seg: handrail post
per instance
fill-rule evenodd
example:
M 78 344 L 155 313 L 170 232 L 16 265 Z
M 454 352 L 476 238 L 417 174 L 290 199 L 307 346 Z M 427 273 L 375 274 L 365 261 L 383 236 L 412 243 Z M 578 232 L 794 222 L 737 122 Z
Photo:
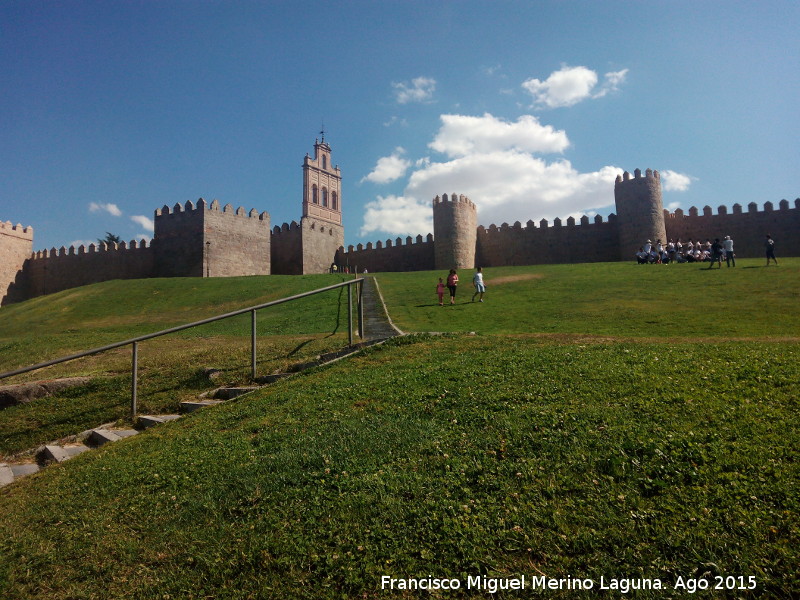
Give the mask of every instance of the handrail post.
M 257 337 L 256 328 L 256 311 L 255 309 L 251 311 L 251 379 L 254 380 L 256 379 L 256 373 L 257 369 L 256 364 L 256 335 Z
M 362 341 L 365 339 L 364 324 L 363 296 L 364 280 L 363 277 L 358 285 L 358 326 L 359 336 Z
M 348 293 L 348 327 L 349 345 L 352 346 L 353 344 L 353 324 L 352 319 L 353 315 L 352 298 L 352 285 L 347 285 Z
M 138 342 L 134 341 L 132 344 L 132 358 L 131 381 L 131 418 L 132 422 L 136 418 L 137 410 L 137 385 L 138 363 Z

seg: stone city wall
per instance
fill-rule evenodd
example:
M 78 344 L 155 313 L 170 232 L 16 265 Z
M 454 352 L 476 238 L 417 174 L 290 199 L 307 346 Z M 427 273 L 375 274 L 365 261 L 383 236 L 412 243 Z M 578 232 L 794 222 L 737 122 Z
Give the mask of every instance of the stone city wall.
M 429 233 L 424 240 L 422 234 L 415 237 L 407 236 L 403 245 L 403 238 L 398 237 L 393 241 L 389 239 L 383 242 L 359 244 L 355 247 L 350 244 L 346 252 L 341 247 L 337 253 L 336 263 L 340 269 L 348 265 L 351 269 L 358 268 L 360 273 L 366 268 L 370 272 L 396 272 L 426 270 L 433 270 L 435 265 L 433 235 Z
M 300 226 L 295 220 L 291 223 L 273 227 L 271 237 L 271 252 L 272 274 L 289 275 L 298 275 L 303 273 L 302 257 L 303 253 L 302 238 L 302 231 Z
M 23 279 L 23 267 L 26 261 L 31 255 L 32 249 L 33 231 L 32 227 L 23 227 L 19 224 L 15 226 L 10 222 L 0 222 L 0 305 L 22 300 L 26 297 L 25 283 Z
M 573 217 L 568 218 L 565 225 L 557 218 L 550 227 L 547 220 L 541 220 L 538 227 L 530 220 L 524 228 L 518 221 L 511 226 L 505 223 L 500 226 L 478 227 L 475 266 L 485 267 L 613 261 L 618 260 L 619 246 L 615 214 L 611 214 L 606 222 L 597 214 L 591 223 L 589 217 L 583 216 L 577 224 Z
M 37 251 L 26 261 L 24 269 L 25 273 L 26 298 L 49 294 L 75 287 L 116 279 L 130 279 L 153 277 L 154 256 L 153 248 L 144 241 L 110 245 L 104 244 L 65 248 Z
M 165 277 L 188 276 L 214 276 L 219 277 L 249 275 L 266 275 L 271 273 L 270 248 L 270 218 L 267 212 L 258 213 L 254 208 L 248 212 L 242 207 L 235 209 L 229 203 L 221 208 L 219 201 L 213 200 L 209 205 L 202 197 L 195 205 L 191 200 L 182 205 L 178 202 L 171 210 L 167 205 L 155 211 L 154 225 L 155 275 Z
M 786 199 L 779 201 L 779 210 L 775 210 L 770 201 L 764 204 L 763 211 L 758 211 L 757 203 L 750 203 L 744 212 L 739 204 L 734 204 L 730 211 L 724 206 L 719 206 L 715 215 L 709 206 L 704 207 L 701 214 L 694 206 L 685 214 L 680 208 L 673 213 L 664 212 L 667 239 L 681 240 L 684 245 L 690 239 L 694 241 L 719 238 L 721 240 L 726 236 L 731 236 L 734 242 L 734 250 L 737 257 L 745 258 L 762 257 L 765 252 L 764 242 L 767 234 L 771 235 L 775 241 L 776 256 L 800 256 L 800 198 L 795 200 L 793 209 Z

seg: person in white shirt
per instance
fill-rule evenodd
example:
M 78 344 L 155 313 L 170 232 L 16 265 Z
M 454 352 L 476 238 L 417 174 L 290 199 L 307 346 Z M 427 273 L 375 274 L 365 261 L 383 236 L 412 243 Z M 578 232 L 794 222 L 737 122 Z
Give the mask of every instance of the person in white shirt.
M 483 279 L 482 268 L 478 267 L 473 277 L 473 283 L 475 287 L 475 293 L 472 298 L 473 303 L 475 301 L 475 297 L 479 295 L 479 302 L 483 302 L 483 296 L 485 292 L 485 285 Z
M 723 245 L 727 267 L 731 267 L 731 263 L 735 268 L 735 261 L 734 248 L 733 241 L 730 236 L 726 236 L 723 241 Z

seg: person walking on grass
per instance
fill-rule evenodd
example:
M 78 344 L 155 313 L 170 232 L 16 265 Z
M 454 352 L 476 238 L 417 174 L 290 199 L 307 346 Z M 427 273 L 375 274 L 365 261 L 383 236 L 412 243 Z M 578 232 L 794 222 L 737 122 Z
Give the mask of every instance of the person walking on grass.
M 478 267 L 473 277 L 473 283 L 475 287 L 475 292 L 472 298 L 472 302 L 474 302 L 476 296 L 479 296 L 479 302 L 483 302 L 483 296 L 485 292 L 485 285 L 483 279 L 482 267 Z
M 447 286 L 450 292 L 450 303 L 451 305 L 455 303 L 455 299 L 457 288 L 458 281 L 458 277 L 457 273 L 455 269 L 451 269 L 447 278 Z
M 736 266 L 735 263 L 734 246 L 733 241 L 730 236 L 725 236 L 723 243 L 727 267 Z
M 441 277 L 440 276 L 437 286 L 436 291 L 438 298 L 440 306 L 443 306 L 443 301 L 445 286 Z
M 774 249 L 774 241 L 768 233 L 765 240 L 766 258 L 767 261 L 766 266 L 769 266 L 771 258 L 774 261 L 776 266 L 778 265 L 777 259 L 775 258 Z
M 711 246 L 711 254 L 709 270 L 710 268 L 711 270 L 716 262 L 721 269 L 721 254 L 723 248 L 718 238 L 715 238 L 715 240 Z

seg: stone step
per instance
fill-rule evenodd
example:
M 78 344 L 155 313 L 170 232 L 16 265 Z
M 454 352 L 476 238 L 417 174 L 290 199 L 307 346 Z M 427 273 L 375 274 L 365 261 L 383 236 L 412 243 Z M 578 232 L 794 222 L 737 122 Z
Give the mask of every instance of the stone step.
M 22 464 L 10 465 L 11 471 L 13 472 L 15 479 L 36 473 L 40 470 L 40 466 L 35 463 L 24 463 Z
M 193 412 L 200 409 L 218 405 L 224 402 L 223 400 L 199 400 L 195 401 L 184 401 L 180 403 L 180 413 L 188 413 Z
M 36 453 L 37 462 L 41 465 L 45 465 L 54 462 L 60 463 L 70 459 L 77 455 L 90 449 L 89 447 L 82 444 L 68 445 L 63 446 L 53 445 L 46 445 L 39 448 Z
M 168 414 L 164 415 L 142 415 L 137 418 L 137 426 L 143 430 L 155 425 L 179 419 L 183 415 L 177 414 Z
M 266 384 L 270 384 L 275 382 L 281 379 L 292 376 L 294 373 L 277 373 L 258 377 L 256 380 L 259 383 Z
M 134 429 L 116 429 L 96 428 L 98 429 L 91 430 L 85 440 L 86 444 L 94 448 L 101 446 L 106 443 L 120 440 L 140 433 Z
M 86 444 L 91 447 L 96 448 L 110 442 L 118 441 L 121 438 L 112 431 L 103 429 L 96 429 L 91 431 L 86 440 Z
M 211 397 L 215 399 L 227 400 L 232 399 L 259 389 L 257 386 L 249 386 L 245 387 L 229 387 L 219 388 L 212 393 Z
M 9 465 L 5 463 L 0 463 L 0 488 L 11 483 L 22 477 L 38 472 L 40 468 L 36 463 L 26 463 Z
M 0 463 L 0 487 L 3 487 L 14 482 L 15 476 L 12 470 L 8 465 L 4 463 Z

